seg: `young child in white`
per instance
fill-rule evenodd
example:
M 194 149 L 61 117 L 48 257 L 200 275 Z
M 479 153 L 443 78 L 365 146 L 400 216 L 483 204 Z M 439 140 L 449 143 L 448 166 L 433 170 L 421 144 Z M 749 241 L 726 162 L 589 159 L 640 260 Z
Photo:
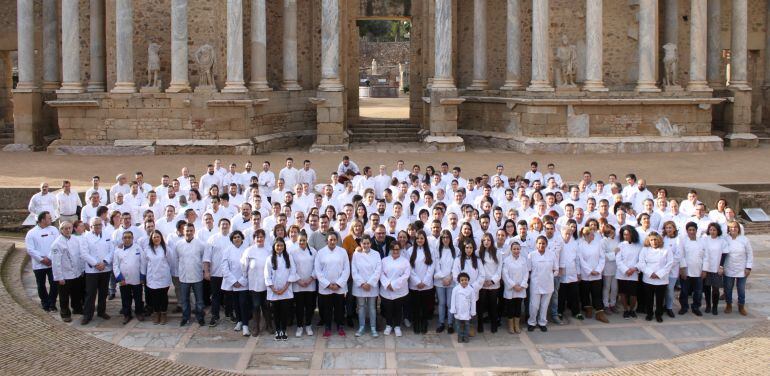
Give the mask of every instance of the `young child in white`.
M 473 287 L 469 286 L 469 275 L 462 271 L 458 276 L 458 282 L 460 283 L 453 288 L 450 309 L 450 313 L 454 315 L 454 319 L 458 326 L 458 342 L 469 342 L 470 321 L 476 314 L 476 293 Z

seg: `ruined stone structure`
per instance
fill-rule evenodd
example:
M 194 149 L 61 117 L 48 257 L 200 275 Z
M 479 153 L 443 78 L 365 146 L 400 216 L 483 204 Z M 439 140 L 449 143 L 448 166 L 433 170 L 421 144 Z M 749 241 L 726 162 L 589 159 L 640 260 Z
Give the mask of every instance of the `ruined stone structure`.
M 766 0 L 221 0 L 0 0 L 4 25 L 0 25 L 0 79 L 0 113 L 9 109 L 8 98 L 12 96 L 15 143 L 5 150 L 27 150 L 46 146 L 46 136 L 60 136 L 47 149 L 63 153 L 166 153 L 193 152 L 250 154 L 298 144 L 309 145 L 312 150 L 340 150 L 349 147 L 348 127 L 358 123 L 358 90 L 359 44 L 356 22 L 365 19 L 408 19 L 412 22 L 409 64 L 410 120 L 422 128 L 420 141 L 437 150 L 463 150 L 466 144 L 483 143 L 524 152 L 608 152 L 721 150 L 723 146 L 757 146 L 757 137 L 750 132 L 752 124 L 770 123 L 766 88 L 770 85 L 769 33 L 765 32 L 770 6 Z M 10 93 L 8 52 L 18 50 L 18 84 Z M 664 63 L 664 44 L 676 54 L 676 64 Z M 569 83 L 561 86 L 557 79 L 568 62 Z M 675 77 L 678 85 L 663 86 L 665 73 Z

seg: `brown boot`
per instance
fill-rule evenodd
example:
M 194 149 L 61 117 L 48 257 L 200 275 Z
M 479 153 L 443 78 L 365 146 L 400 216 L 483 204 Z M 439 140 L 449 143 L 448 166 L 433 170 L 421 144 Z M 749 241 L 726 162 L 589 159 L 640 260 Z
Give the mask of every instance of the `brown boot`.
M 584 306 L 585 313 L 585 317 L 588 318 L 592 318 L 593 316 L 593 308 L 589 306 L 585 307 Z
M 160 315 L 160 324 L 162 325 L 166 325 L 167 323 L 167 312 L 161 312 Z
M 154 325 L 158 325 L 160 323 L 161 317 L 161 313 L 159 312 L 154 312 L 153 315 L 153 323 Z
M 597 311 L 595 316 L 597 321 L 599 321 L 605 323 L 609 323 L 609 320 L 608 320 L 604 311 L 605 310 L 600 310 L 598 311 Z
M 515 319 L 513 318 L 507 320 L 508 328 L 508 332 L 511 334 L 515 334 L 515 322 L 514 324 Z
M 475 327 L 472 324 L 469 331 L 469 337 L 475 337 L 477 332 Z
M 727 314 L 732 313 L 732 304 L 730 303 L 726 303 L 726 306 L 724 312 L 725 313 Z
M 517 334 L 521 333 L 521 325 L 518 317 L 515 317 L 514 320 L 514 332 Z
M 747 311 L 745 307 L 745 304 L 738 304 L 738 310 L 740 314 L 740 315 L 747 316 Z

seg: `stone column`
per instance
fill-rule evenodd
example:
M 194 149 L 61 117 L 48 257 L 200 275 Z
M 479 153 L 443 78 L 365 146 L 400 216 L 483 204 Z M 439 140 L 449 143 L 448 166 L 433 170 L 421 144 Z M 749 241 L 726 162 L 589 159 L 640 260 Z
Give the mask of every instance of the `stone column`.
M 474 11 L 473 36 L 474 40 L 473 49 L 474 60 L 473 67 L 473 80 L 471 84 L 467 89 L 470 90 L 484 90 L 488 88 L 487 71 L 487 35 L 486 31 L 487 23 L 486 17 L 487 11 L 487 0 L 474 0 Z
M 657 43 L 657 22 L 658 4 L 657 0 L 639 0 L 639 28 L 638 47 L 639 53 L 638 80 L 637 85 L 635 90 L 639 92 L 661 92 L 657 86 L 656 69 L 658 52 Z
M 731 34 L 731 67 L 730 88 L 737 90 L 751 90 L 748 81 L 747 65 L 748 57 L 748 49 L 747 45 L 748 33 L 748 15 L 747 0 L 732 0 L 732 7 Z
M 678 45 L 679 15 L 679 0 L 665 0 L 664 7 L 664 16 L 663 41 L 660 45 L 671 43 Z
M 116 17 L 115 21 L 116 25 L 116 82 L 111 92 L 114 93 L 136 93 L 136 88 L 133 65 L 134 61 L 133 52 L 133 7 L 132 0 L 116 0 Z
M 584 90 L 589 91 L 603 92 L 608 90 L 603 83 L 603 0 L 586 0 L 586 77 L 583 88 Z
M 709 92 L 713 90 L 707 86 L 707 2 L 702 0 L 691 0 L 690 23 L 690 57 L 689 80 L 687 87 L 687 91 Z
M 532 7 L 532 67 L 531 82 L 526 91 L 546 92 L 555 91 L 549 80 L 550 63 L 552 52 L 549 43 L 549 0 L 533 0 Z
M 283 42 L 283 81 L 281 85 L 283 90 L 302 90 L 302 87 L 298 84 L 297 37 L 297 0 L 284 0 L 284 4 L 283 25 L 284 29 Z
M 709 85 L 713 88 L 718 89 L 724 88 L 724 80 L 721 69 L 722 56 L 721 35 L 721 0 L 708 0 L 708 36 L 707 59 L 708 81 Z
M 507 0 L 507 16 L 506 37 L 507 41 L 506 46 L 506 79 L 504 84 L 499 90 L 507 91 L 520 90 L 523 86 L 520 81 L 521 61 L 521 28 L 520 5 L 520 0 Z
M 17 91 L 32 91 L 38 88 L 35 79 L 35 53 L 34 32 L 35 28 L 34 21 L 34 4 L 33 0 L 17 0 L 17 44 L 18 66 L 18 76 Z
M 322 0 L 322 47 L 321 51 L 322 59 L 322 78 L 318 89 L 325 91 L 342 91 L 343 89 L 339 74 L 340 48 L 340 27 L 339 0 Z
M 455 89 L 452 68 L 452 0 L 435 0 L 435 27 L 434 76 L 432 88 Z
M 265 0 L 251 0 L 251 32 L 250 36 L 251 52 L 251 72 L 250 76 L 249 89 L 253 91 L 269 91 L 272 89 L 268 86 L 267 77 L 266 44 L 267 37 L 266 24 L 266 4 Z
M 245 85 L 243 75 L 243 7 L 242 0 L 227 0 L 227 77 L 225 86 L 222 90 L 223 93 L 244 93 L 248 91 Z
M 188 50 L 188 0 L 172 0 L 171 5 L 171 81 L 166 91 L 170 93 L 187 93 L 191 91 L 188 72 L 189 51 Z
M 53 91 L 59 89 L 60 85 L 59 74 L 59 62 L 58 29 L 57 0 L 45 0 L 43 3 L 43 78 L 42 90 L 46 91 Z
M 84 89 L 80 74 L 79 6 L 79 0 L 62 0 L 62 86 L 56 93 L 83 93 Z
M 765 65 L 764 69 L 765 75 L 763 86 L 765 88 L 770 88 L 770 28 L 767 27 L 770 26 L 770 0 L 767 0 L 766 7 L 766 11 L 765 26 L 766 24 L 765 40 L 764 61 Z
M 104 92 L 106 89 L 105 42 L 105 3 L 101 0 L 90 0 L 90 76 L 87 88 L 88 92 Z

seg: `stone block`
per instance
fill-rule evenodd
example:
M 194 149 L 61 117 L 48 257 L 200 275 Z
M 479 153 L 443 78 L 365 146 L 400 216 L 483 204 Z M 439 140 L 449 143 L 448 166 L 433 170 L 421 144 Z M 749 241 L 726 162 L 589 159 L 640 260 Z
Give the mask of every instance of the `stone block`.
M 332 122 L 336 122 L 341 123 L 344 121 L 343 110 L 343 109 L 340 105 L 339 107 L 335 107 L 331 108 L 328 109 L 329 113 L 329 121 Z
M 317 122 L 321 123 L 325 123 L 330 121 L 330 108 L 320 107 L 317 110 Z
M 527 108 L 527 112 L 533 114 L 556 114 L 558 111 L 558 107 L 554 106 L 530 106 Z
M 107 137 L 109 140 L 124 139 L 134 139 L 138 138 L 138 134 L 136 129 L 126 128 L 108 128 L 107 131 Z
M 326 135 L 339 134 L 343 132 L 343 125 L 340 123 L 327 123 L 329 122 L 323 123 L 319 122 L 317 125 L 317 133 Z
M 192 137 L 192 132 L 189 130 L 179 129 L 181 130 L 175 130 L 166 129 L 158 131 L 158 139 L 186 139 Z

